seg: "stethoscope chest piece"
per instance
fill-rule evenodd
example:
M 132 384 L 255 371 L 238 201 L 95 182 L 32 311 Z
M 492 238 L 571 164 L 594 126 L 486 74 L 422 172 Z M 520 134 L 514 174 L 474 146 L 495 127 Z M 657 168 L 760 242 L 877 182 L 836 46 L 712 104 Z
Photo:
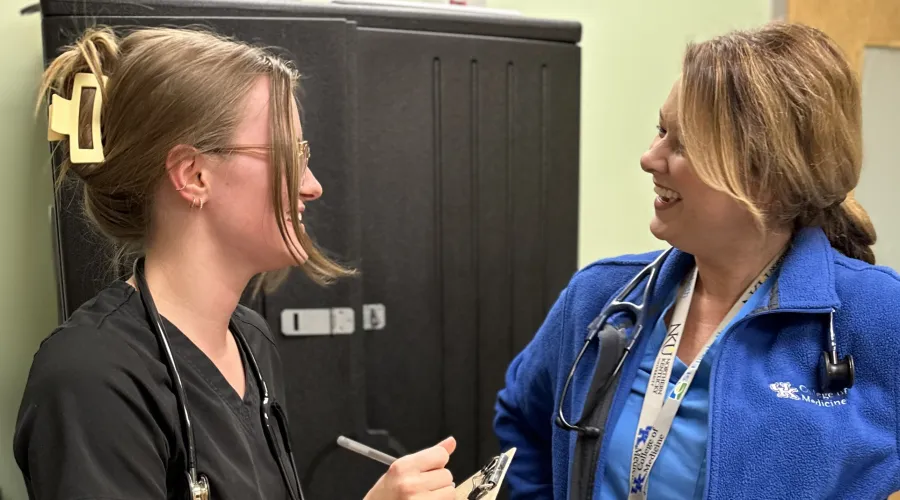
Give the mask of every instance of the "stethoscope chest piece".
M 194 480 L 189 473 L 188 478 L 189 487 L 191 494 L 191 500 L 210 500 L 210 489 L 208 480 L 206 476 L 202 474 L 198 474 L 198 478 Z
M 820 389 L 823 393 L 835 393 L 843 391 L 853 386 L 855 379 L 855 369 L 853 357 L 849 354 L 841 358 L 838 353 L 834 324 L 834 309 L 829 316 L 829 335 L 828 350 L 823 351 L 821 356 L 818 376 L 818 380 Z
M 819 386 L 822 391 L 826 393 L 836 393 L 848 389 L 853 386 L 855 377 L 855 370 L 854 361 L 852 355 L 847 355 L 842 358 L 838 358 L 836 351 L 831 353 L 823 350 L 820 362 L 819 373 Z

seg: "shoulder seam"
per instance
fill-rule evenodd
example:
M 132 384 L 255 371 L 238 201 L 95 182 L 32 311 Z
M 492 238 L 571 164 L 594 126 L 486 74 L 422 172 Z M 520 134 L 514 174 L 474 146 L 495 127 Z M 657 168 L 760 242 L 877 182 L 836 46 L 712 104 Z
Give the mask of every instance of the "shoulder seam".
M 619 267 L 644 267 L 652 261 L 652 259 L 643 259 L 632 261 L 618 260 L 600 260 L 589 264 L 578 271 L 578 274 L 596 267 L 604 267 L 608 266 Z
M 241 323 L 249 326 L 257 330 L 272 346 L 277 347 L 277 345 L 272 338 L 263 331 L 259 326 L 244 319 L 236 316 L 235 319 Z
M 570 287 L 566 287 L 563 292 L 565 296 L 563 301 L 561 329 L 560 334 L 559 344 L 557 348 L 557 356 L 556 354 L 557 365 L 562 358 L 563 350 L 563 346 L 566 345 L 565 339 L 566 337 L 567 324 L 569 323 L 569 315 L 568 313 L 573 294 L 572 295 Z M 554 378 L 560 374 L 559 370 L 557 368 Z M 554 382 L 558 385 L 558 381 Z M 552 410 L 555 411 L 556 407 Z
M 126 302 L 137 292 L 134 288 L 129 285 L 129 290 L 127 294 L 118 302 L 114 308 L 105 314 L 101 317 L 97 324 L 97 329 L 101 328 L 104 322 L 114 313 L 121 310 Z M 130 315 L 127 310 L 124 313 Z
M 114 309 L 102 317 L 98 324 L 98 329 L 107 319 L 114 312 L 121 310 L 126 314 L 132 316 L 129 310 L 123 308 L 124 304 L 138 291 L 131 286 L 129 292 L 124 298 Z M 165 459 L 167 464 L 171 461 L 174 455 L 169 442 L 168 435 L 163 441 L 165 448 Z M 141 354 L 129 342 L 119 339 L 121 343 L 127 346 L 128 350 L 134 354 L 139 361 L 141 358 Z M 145 322 L 158 342 L 158 334 L 146 318 L 136 318 Z M 149 377 L 149 371 L 146 365 L 141 366 Z M 170 375 L 167 370 L 166 377 L 170 379 L 170 383 L 174 383 Z M 179 416 L 176 411 L 174 422 L 178 422 Z M 165 408 L 160 408 L 165 413 Z
M 107 343 L 111 339 L 115 339 L 114 342 L 125 347 L 126 351 L 132 353 L 137 361 L 141 361 L 141 353 L 132 345 L 117 335 L 102 335 Z M 127 299 L 121 303 L 114 309 L 103 316 L 96 326 L 91 326 L 91 329 L 101 333 L 103 322 L 113 313 L 121 309 L 127 300 Z M 173 454 L 168 439 L 169 436 L 162 432 L 166 439 L 162 440 L 165 448 L 165 459 L 167 463 L 172 460 Z M 151 379 L 149 370 L 146 364 L 141 362 L 137 362 L 133 365 L 128 365 L 133 369 L 138 366 L 146 377 Z M 159 407 L 168 417 L 174 417 L 174 423 L 178 421 L 178 414 L 172 415 L 168 414 L 165 408 Z M 155 339 L 157 335 L 152 326 L 144 320 Z M 107 500 L 107 497 L 98 497 L 98 500 Z M 166 373 L 166 377 L 171 381 L 170 373 Z M 108 500 L 120 500 L 110 496 Z M 130 312 L 126 310 L 124 313 L 131 316 Z
M 835 264 L 845 268 L 852 271 L 872 271 L 880 273 L 890 278 L 899 283 L 900 283 L 900 278 L 899 278 L 887 270 L 876 266 L 852 267 L 845 262 L 835 258 Z

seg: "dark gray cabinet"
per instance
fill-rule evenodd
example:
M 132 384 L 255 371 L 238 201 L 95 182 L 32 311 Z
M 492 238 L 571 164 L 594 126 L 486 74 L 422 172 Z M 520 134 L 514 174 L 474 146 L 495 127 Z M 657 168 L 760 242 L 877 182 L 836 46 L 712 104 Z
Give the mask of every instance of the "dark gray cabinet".
M 527 343 L 577 266 L 580 59 L 579 24 L 511 16 L 490 16 L 295 2 L 154 0 L 135 1 L 42 1 L 45 53 L 48 60 L 89 23 L 121 27 L 200 24 L 240 39 L 283 48 L 302 72 L 303 130 L 313 149 L 312 166 L 326 191 L 305 216 L 322 246 L 363 271 L 360 278 L 325 289 L 312 285 L 299 271 L 277 292 L 246 302 L 265 316 L 279 340 L 289 398 L 287 403 L 299 468 L 309 498 L 360 498 L 385 467 L 334 447 L 338 434 L 348 435 L 395 454 L 421 449 L 452 433 L 460 443 L 450 465 L 457 477 L 467 476 L 498 450 L 491 428 L 494 400 L 509 361 Z M 62 318 L 127 269 L 110 269 L 103 241 L 88 230 L 77 208 L 79 189 L 68 187 L 59 193 L 53 213 Z M 298 326 L 291 310 L 328 309 L 351 318 L 352 334 L 282 335 Z

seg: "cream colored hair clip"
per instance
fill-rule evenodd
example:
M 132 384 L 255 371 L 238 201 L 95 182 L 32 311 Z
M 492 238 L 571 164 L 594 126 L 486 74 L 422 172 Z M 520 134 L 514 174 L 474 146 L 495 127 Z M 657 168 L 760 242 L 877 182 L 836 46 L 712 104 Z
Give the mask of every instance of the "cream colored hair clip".
M 75 75 L 71 101 L 58 94 L 52 95 L 51 102 L 49 106 L 48 135 L 48 141 L 59 141 L 69 136 L 70 162 L 74 164 L 93 163 L 101 163 L 104 159 L 104 155 L 101 137 L 101 113 L 103 97 L 99 82 L 92 73 L 79 73 Z M 81 147 L 79 133 L 79 113 L 83 91 L 87 88 L 95 88 L 91 125 L 92 148 Z M 102 76 L 103 86 L 107 83 L 108 77 Z

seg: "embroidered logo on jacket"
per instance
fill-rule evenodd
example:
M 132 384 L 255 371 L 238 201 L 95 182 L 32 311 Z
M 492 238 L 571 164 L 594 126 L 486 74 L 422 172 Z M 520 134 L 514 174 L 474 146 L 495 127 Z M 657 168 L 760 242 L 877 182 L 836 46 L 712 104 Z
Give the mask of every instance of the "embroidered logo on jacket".
M 776 382 L 769 385 L 772 390 L 776 392 L 776 396 L 779 398 L 784 398 L 789 399 L 800 400 L 800 397 L 798 395 L 798 388 L 792 387 L 791 383 L 787 382 Z
M 848 393 L 846 389 L 835 393 L 820 393 L 804 385 L 793 386 L 790 382 L 777 382 L 769 384 L 769 387 L 775 394 L 778 398 L 796 400 L 823 407 L 832 407 L 847 404 L 847 395 Z

